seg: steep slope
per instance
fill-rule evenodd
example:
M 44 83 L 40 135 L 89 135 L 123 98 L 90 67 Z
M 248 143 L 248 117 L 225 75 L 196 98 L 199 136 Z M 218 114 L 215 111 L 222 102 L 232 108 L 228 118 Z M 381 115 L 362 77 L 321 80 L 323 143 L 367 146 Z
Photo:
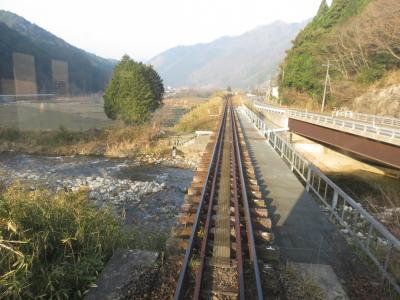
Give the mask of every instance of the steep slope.
M 181 46 L 170 49 L 158 55 L 149 61 L 162 76 L 166 84 L 171 86 L 210 87 L 225 87 L 229 85 L 246 88 L 250 85 L 256 84 L 266 80 L 268 76 L 276 73 L 278 65 L 285 55 L 285 50 L 290 47 L 290 42 L 305 24 L 289 24 L 278 21 L 268 25 L 262 26 L 238 36 L 232 37 L 222 37 L 210 43 L 200 44 L 189 46 Z
M 47 31 L 17 15 L 10 12 L 0 10 L 0 78 L 2 83 L 14 81 L 13 60 L 13 53 L 21 53 L 34 56 L 35 62 L 36 77 L 39 93 L 50 93 L 54 92 L 54 85 L 52 75 L 52 60 L 57 60 L 65 62 L 68 64 L 69 89 L 71 93 L 84 93 L 95 92 L 103 90 L 111 75 L 115 61 L 104 59 L 73 46 Z M 0 92 L 8 92 L 12 92 L 12 86 L 3 84 L 3 91 L 0 85 Z
M 327 89 L 328 103 L 330 107 L 345 106 L 352 107 L 355 98 L 372 89 L 387 87 L 387 82 L 394 83 L 393 78 L 400 77 L 392 74 L 400 71 L 400 1 L 396 0 L 333 0 L 331 7 L 323 0 L 316 16 L 296 38 L 281 67 L 281 93 L 284 102 L 292 104 L 305 105 L 316 108 L 320 105 L 322 99 L 328 60 L 330 64 L 330 84 Z M 370 112 L 379 113 L 371 107 Z

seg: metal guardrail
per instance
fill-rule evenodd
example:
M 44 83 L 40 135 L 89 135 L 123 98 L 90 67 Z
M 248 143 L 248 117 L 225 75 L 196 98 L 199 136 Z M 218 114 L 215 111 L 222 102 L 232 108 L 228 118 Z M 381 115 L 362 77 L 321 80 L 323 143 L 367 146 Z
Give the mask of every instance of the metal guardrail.
M 264 104 L 254 103 L 254 107 L 258 109 L 267 111 L 269 112 L 284 111 L 288 117 L 305 121 L 311 123 L 320 125 L 355 134 L 398 145 L 400 145 L 400 129 L 379 127 L 372 123 L 372 125 L 348 119 L 340 119 L 330 116 L 289 109 L 279 109 Z
M 333 182 L 314 165 L 299 154 L 281 133 L 273 132 L 256 114 L 243 105 L 241 109 L 261 134 L 265 137 L 267 142 L 289 165 L 292 171 L 298 175 L 305 184 L 306 190 L 313 195 L 323 203 L 329 212 L 332 221 L 346 230 L 357 244 L 378 268 L 382 274 L 383 278 L 389 281 L 397 292 L 400 293 L 400 241 L 392 234 L 378 221 L 372 216 L 358 203 Z
M 255 102 L 254 106 L 257 108 L 264 110 L 268 112 L 276 113 L 280 114 L 285 115 L 287 111 L 287 109 L 278 108 L 271 106 L 256 104 Z
M 398 118 L 388 117 L 376 115 L 367 114 L 354 112 L 352 111 L 345 111 L 337 110 L 332 113 L 332 116 L 340 117 L 348 119 L 351 119 L 363 122 L 370 123 L 374 125 L 380 125 L 394 127 L 399 127 L 400 129 L 400 119 Z
M 307 120 L 311 121 L 313 123 L 324 124 L 330 127 L 332 126 L 341 128 L 346 129 L 356 130 L 365 133 L 370 133 L 387 138 L 398 139 L 400 142 L 400 130 L 396 130 L 392 129 L 377 127 L 375 126 L 353 121 L 334 118 L 327 116 L 312 113 L 290 110 L 289 109 L 288 115 L 295 118 Z

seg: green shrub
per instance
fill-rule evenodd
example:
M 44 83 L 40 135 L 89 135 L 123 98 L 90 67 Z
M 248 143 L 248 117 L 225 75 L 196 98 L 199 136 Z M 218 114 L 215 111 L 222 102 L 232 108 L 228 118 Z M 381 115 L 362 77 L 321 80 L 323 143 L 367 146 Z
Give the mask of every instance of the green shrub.
M 95 280 L 115 248 L 124 246 L 128 243 L 128 239 L 123 233 L 122 228 L 109 210 L 98 210 L 90 204 L 85 192 L 53 194 L 44 190 L 30 191 L 18 184 L 9 189 L 0 196 L 0 298 L 19 298 L 23 299 L 52 298 L 81 298 L 84 292 Z
M 21 135 L 19 130 L 14 128 L 9 128 L 11 129 L 5 128 L 0 128 L 0 139 L 10 141 L 15 141 L 19 140 Z
M 369 68 L 365 67 L 358 73 L 357 77 L 357 81 L 362 84 L 367 85 L 372 83 L 376 81 L 382 77 L 385 71 L 384 67 L 380 66 L 375 66 Z
M 55 134 L 53 141 L 53 143 L 58 145 L 62 144 L 66 144 L 71 143 L 75 138 L 76 136 L 77 135 L 72 132 L 68 131 L 65 127 L 61 125 L 59 128 L 59 129 Z

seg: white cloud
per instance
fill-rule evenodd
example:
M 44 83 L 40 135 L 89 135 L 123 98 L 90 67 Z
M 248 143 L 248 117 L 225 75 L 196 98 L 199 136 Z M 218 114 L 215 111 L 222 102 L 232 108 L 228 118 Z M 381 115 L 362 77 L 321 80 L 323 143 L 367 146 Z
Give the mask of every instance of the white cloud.
M 105 57 L 119 58 L 125 53 L 137 59 L 149 58 L 165 49 L 178 45 L 210 41 L 223 35 L 235 35 L 240 34 L 257 26 L 266 24 L 278 19 L 290 22 L 299 22 L 314 16 L 321 0 L 171 0 L 167 1 L 159 0 L 115 0 L 111 1 L 99 0 L 70 0 L 66 1 L 42 0 L 1 0 L 0 8 L 14 12 L 48 30 L 76 46 Z

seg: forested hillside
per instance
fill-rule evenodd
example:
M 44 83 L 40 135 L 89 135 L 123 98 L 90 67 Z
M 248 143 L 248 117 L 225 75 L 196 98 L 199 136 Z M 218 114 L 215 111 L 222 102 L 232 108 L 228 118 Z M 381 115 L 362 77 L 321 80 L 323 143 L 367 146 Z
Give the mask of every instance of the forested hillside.
M 324 87 L 328 61 L 330 65 L 330 81 L 327 86 L 328 103 L 330 107 L 347 105 L 351 107 L 355 98 L 374 89 L 384 88 L 400 83 L 400 1 L 396 0 L 333 0 L 330 8 L 324 0 L 323 0 L 316 16 L 296 38 L 281 67 L 281 95 L 285 103 L 318 107 L 321 103 Z
M 14 81 L 13 60 L 13 53 L 20 53 L 32 55 L 35 60 L 36 79 L 39 93 L 54 93 L 54 84 L 52 76 L 52 60 L 59 60 L 68 64 L 69 92 L 73 94 L 97 92 L 103 90 L 110 78 L 115 62 L 110 60 L 101 58 L 93 54 L 88 53 L 71 45 L 47 31 L 17 15 L 10 12 L 0 10 L 0 84 L 0 93 L 13 93 L 12 84 L 6 84 Z

